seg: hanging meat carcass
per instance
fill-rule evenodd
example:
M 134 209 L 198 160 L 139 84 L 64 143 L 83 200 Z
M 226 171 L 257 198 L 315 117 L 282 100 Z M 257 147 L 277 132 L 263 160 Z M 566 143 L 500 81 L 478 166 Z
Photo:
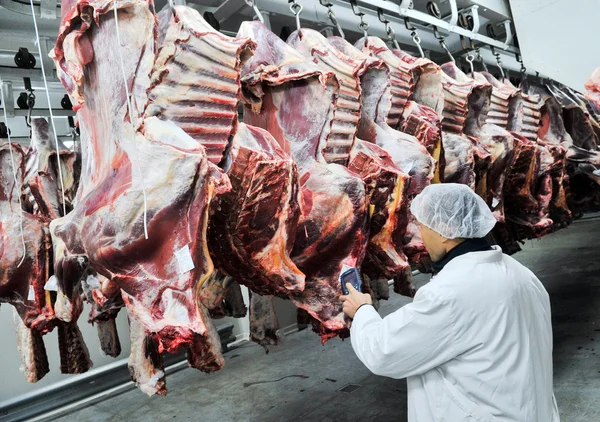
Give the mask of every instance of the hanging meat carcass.
M 230 189 L 228 179 L 209 161 L 205 148 L 171 121 L 144 116 L 149 100 L 160 101 L 159 97 L 148 97 L 155 58 L 157 21 L 150 3 L 142 1 L 115 4 L 111 1 L 82 2 L 63 2 L 63 17 L 58 39 L 53 54 L 61 80 L 75 102 L 81 129 L 83 163 L 80 186 L 73 211 L 64 217 L 53 221 L 51 225 L 55 256 L 56 274 L 61 284 L 79 283 L 87 261 L 94 270 L 119 285 L 129 312 L 132 344 L 130 359 L 130 372 L 142 390 L 149 394 L 166 393 L 160 351 L 187 350 L 190 366 L 209 372 L 224 366 L 219 338 L 206 309 L 198 299 L 198 292 L 214 267 L 207 250 L 206 231 L 209 207 L 213 197 Z M 206 42 L 228 47 L 229 72 L 220 74 L 233 80 L 226 92 L 234 103 L 237 96 L 236 73 L 233 66 L 249 41 L 232 39 L 199 32 Z M 118 9 L 120 37 L 115 26 L 114 6 Z M 122 78 L 120 58 L 124 69 L 133 69 Z M 226 144 L 230 132 L 221 134 Z M 214 110 L 207 101 L 206 112 Z
M 2 143 L 0 149 L 0 302 L 9 303 L 15 308 L 15 320 L 19 352 L 21 363 L 26 379 L 30 382 L 38 382 L 49 370 L 47 353 L 41 336 L 52 330 L 56 324 L 52 302 L 49 292 L 45 291 L 44 287 L 51 273 L 51 243 L 48 228 L 48 219 L 42 216 L 33 215 L 21 209 L 20 197 L 25 167 L 25 154 L 20 146 L 14 143 Z
M 367 37 L 356 42 L 355 46 L 366 54 L 382 60 L 389 68 L 389 82 L 386 84 L 389 88 L 380 99 L 374 116 L 377 124 L 377 143 L 390 154 L 395 164 L 405 173 L 411 176 L 411 183 L 408 194 L 410 200 L 431 182 L 441 180 L 440 174 L 444 169 L 439 167 L 443 160 L 436 161 L 427 150 L 426 144 L 435 151 L 441 151 L 435 144 L 441 145 L 439 138 L 435 141 L 438 126 L 438 122 L 433 111 L 424 107 L 416 107 L 411 111 L 420 112 L 413 115 L 416 121 L 424 122 L 424 126 L 420 125 L 413 125 L 415 135 L 422 136 L 418 139 L 405 133 L 396 131 L 393 127 L 399 127 L 403 119 L 402 115 L 405 109 L 410 102 L 410 97 L 414 89 L 416 80 L 413 72 L 409 71 L 407 65 L 400 58 L 393 54 L 379 38 L 373 37 Z M 404 241 L 404 251 L 411 263 L 415 263 L 422 272 L 430 272 L 430 259 L 420 236 L 420 232 L 412 214 L 408 213 L 409 220 Z
M 292 156 L 300 172 L 301 206 L 302 213 L 291 256 L 298 267 L 306 276 L 305 291 L 289 293 L 292 301 L 311 315 L 314 327 L 321 335 L 323 341 L 336 335 L 347 336 L 347 324 L 341 309 L 339 276 L 345 265 L 360 268 L 364 257 L 368 238 L 368 211 L 364 183 L 346 168 L 332 162 L 348 162 L 349 146 L 342 142 L 336 143 L 332 133 L 336 125 L 333 114 L 339 85 L 331 72 L 324 72 L 293 49 L 259 22 L 243 22 L 237 36 L 248 37 L 257 42 L 256 54 L 243 66 L 242 76 L 244 99 L 244 122 L 268 129 L 284 150 Z
M 577 155 L 579 151 L 574 147 L 572 139 L 565 128 L 562 116 L 562 108 L 556 99 L 544 88 L 525 81 L 521 88 L 530 95 L 535 94 L 539 99 L 541 119 L 538 129 L 538 145 L 546 150 L 542 152 L 542 157 L 547 156 L 546 160 L 542 159 L 542 168 L 546 168 L 551 180 L 551 196 L 549 202 L 549 216 L 553 221 L 555 229 L 565 227 L 572 221 L 572 216 L 567 204 L 568 176 L 566 170 L 566 161 L 569 156 Z M 543 166 L 546 161 L 548 166 Z
M 340 93 L 334 112 L 334 132 L 338 132 L 337 141 L 343 139 L 346 144 L 352 145 L 348 168 L 361 177 L 365 185 L 371 209 L 370 213 L 369 242 L 362 272 L 368 276 L 365 280 L 365 291 L 371 293 L 375 300 L 388 298 L 388 279 L 394 279 L 394 288 L 398 294 L 413 295 L 410 267 L 402 250 L 406 224 L 408 177 L 396 166 L 388 153 L 377 145 L 377 126 L 374 119 L 374 111 L 380 103 L 383 92 L 374 90 L 377 85 L 387 87 L 387 70 L 381 61 L 368 57 L 343 40 L 347 49 L 353 49 L 363 57 L 357 60 L 342 52 L 320 33 L 311 29 L 302 29 L 291 34 L 287 42 L 306 57 L 315 60 L 324 71 L 330 71 L 335 73 L 340 84 Z
M 28 211 L 45 217 L 50 221 L 64 215 L 64 210 L 71 210 L 77 187 L 75 164 L 75 153 L 71 152 L 58 140 L 59 157 L 58 161 L 54 137 L 47 120 L 43 118 L 33 118 L 31 122 L 31 141 L 27 152 L 25 173 L 23 183 L 25 195 L 24 207 Z M 71 290 L 62 290 L 59 294 L 51 293 L 53 307 L 58 317 L 57 322 L 58 339 L 60 355 L 60 367 L 62 373 L 75 374 L 86 372 L 92 365 L 82 334 L 77 325 L 77 321 L 83 309 L 82 299 L 79 295 L 79 288 Z M 68 309 L 68 316 L 64 311 Z M 60 172 L 58 167 L 60 163 Z
M 173 121 L 205 147 L 212 162 L 220 165 L 231 180 L 232 190 L 216 196 L 212 204 L 208 233 L 210 252 L 217 267 L 258 293 L 284 295 L 289 291 L 302 291 L 304 287 L 304 276 L 289 257 L 300 213 L 297 169 L 291 158 L 279 146 L 273 137 L 263 129 L 238 123 L 239 66 L 252 55 L 253 42 L 237 40 L 222 36 L 205 22 L 199 14 L 188 8 L 177 8 L 177 15 L 172 19 L 170 9 L 160 13 L 161 27 L 159 41 L 159 51 L 153 73 L 146 116 L 156 116 Z

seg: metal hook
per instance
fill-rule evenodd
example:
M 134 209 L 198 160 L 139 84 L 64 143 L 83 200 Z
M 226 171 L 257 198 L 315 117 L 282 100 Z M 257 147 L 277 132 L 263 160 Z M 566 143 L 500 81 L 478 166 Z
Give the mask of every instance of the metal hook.
M 175 8 L 174 1 L 175 0 L 168 0 L 169 7 L 173 13 Z
M 296 19 L 296 24 L 298 32 L 299 31 L 301 30 L 300 17 L 300 15 L 303 9 L 303 6 L 299 4 L 294 0 L 288 0 L 288 3 L 290 3 L 290 9 L 294 15 Z
M 325 0 L 319 0 L 320 4 L 328 9 L 327 16 L 332 23 L 336 28 L 338 31 L 340 35 L 340 37 L 345 39 L 345 35 L 342 28 L 337 19 L 335 14 L 332 9 L 333 4 Z
M 480 61 L 484 71 L 489 73 L 489 71 L 481 55 L 480 51 L 480 47 L 476 47 L 475 49 L 478 60 Z
M 525 67 L 521 56 L 519 53 L 515 53 L 515 57 L 518 63 L 519 61 L 520 65 L 520 73 L 523 75 L 527 74 L 526 73 L 526 67 Z
M 435 25 L 433 26 L 434 36 L 437 40 L 438 39 L 440 45 L 446 52 L 453 63 L 456 63 L 455 59 L 446 45 L 444 37 L 440 34 L 436 26 Z
M 264 18 L 261 13 L 256 4 L 256 1 L 254 0 L 245 0 L 245 2 L 248 6 L 252 8 L 256 16 L 259 20 L 260 22 L 264 24 Z M 168 1 L 172 1 L 174 0 L 170 0 Z
M 387 36 L 388 36 L 388 40 L 394 44 L 394 46 L 397 50 L 401 50 L 399 45 L 396 39 L 395 32 L 391 26 L 390 25 L 390 21 L 384 16 L 383 12 L 384 11 L 380 8 L 377 9 L 378 18 L 380 22 L 384 23 Z
M 369 25 L 364 19 L 365 14 L 358 8 L 358 5 L 356 0 L 350 0 L 350 3 L 353 13 L 360 18 L 360 22 L 358 26 L 360 30 L 362 30 L 365 40 L 368 36 L 368 33 Z
M 410 31 L 411 31 L 411 36 L 413 41 L 417 47 L 422 58 L 426 57 L 425 56 L 424 52 L 421 46 L 421 40 L 418 34 L 417 29 L 417 28 L 412 25 L 408 17 L 404 17 L 404 21 L 406 29 Z
M 490 45 L 490 49 L 492 53 L 496 58 L 496 60 L 498 64 L 499 69 L 502 79 L 505 79 L 505 75 L 504 71 L 502 67 L 502 63 L 501 61 L 500 54 L 496 52 L 494 47 Z
M 469 63 L 471 71 L 471 75 L 474 75 L 474 69 L 473 62 L 475 58 L 472 54 L 473 53 L 469 52 L 466 58 L 466 61 Z

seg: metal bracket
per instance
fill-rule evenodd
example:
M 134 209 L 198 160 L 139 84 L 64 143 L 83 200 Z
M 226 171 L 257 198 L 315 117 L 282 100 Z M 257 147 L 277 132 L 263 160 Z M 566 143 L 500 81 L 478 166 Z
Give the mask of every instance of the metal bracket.
M 511 22 L 510 20 L 506 20 L 501 23 L 505 26 L 504 27 L 506 32 L 505 44 L 507 47 L 512 43 L 513 37 L 511 26 Z
M 479 7 L 478 5 L 474 5 L 469 7 L 462 10 L 461 12 L 464 13 L 468 13 L 472 16 L 473 20 L 473 28 L 469 30 L 474 33 L 478 33 L 480 28 L 480 19 L 478 11 Z
M 8 81 L 2 81 L 2 89 L 3 97 L 2 105 L 5 109 L 8 117 L 10 118 L 15 117 L 14 101 L 14 97 L 12 85 L 12 82 Z
M 449 0 L 449 1 L 451 8 L 451 13 L 449 22 L 450 28 L 448 29 L 453 32 L 457 24 L 458 20 L 458 12 L 457 1 L 455 0 Z

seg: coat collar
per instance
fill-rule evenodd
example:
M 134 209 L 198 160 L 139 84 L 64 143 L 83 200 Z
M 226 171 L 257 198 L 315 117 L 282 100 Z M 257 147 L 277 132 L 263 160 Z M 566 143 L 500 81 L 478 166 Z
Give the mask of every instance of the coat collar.
M 485 238 L 479 238 L 475 239 L 467 239 L 446 253 L 446 255 L 439 260 L 431 264 L 435 275 L 439 273 L 452 259 L 471 252 L 476 252 L 489 251 L 493 249 Z

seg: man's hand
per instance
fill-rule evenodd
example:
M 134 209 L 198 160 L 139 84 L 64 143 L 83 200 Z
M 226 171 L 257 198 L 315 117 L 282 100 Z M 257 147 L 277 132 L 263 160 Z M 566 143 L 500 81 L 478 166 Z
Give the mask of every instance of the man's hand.
M 351 318 L 354 318 L 354 316 L 359 307 L 364 304 L 368 304 L 372 305 L 372 299 L 370 295 L 359 292 L 349 283 L 347 283 L 346 287 L 349 293 L 348 295 L 343 295 L 339 297 L 343 302 L 343 312 Z

